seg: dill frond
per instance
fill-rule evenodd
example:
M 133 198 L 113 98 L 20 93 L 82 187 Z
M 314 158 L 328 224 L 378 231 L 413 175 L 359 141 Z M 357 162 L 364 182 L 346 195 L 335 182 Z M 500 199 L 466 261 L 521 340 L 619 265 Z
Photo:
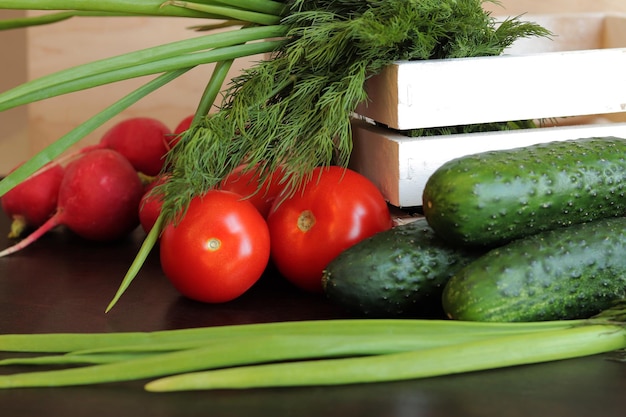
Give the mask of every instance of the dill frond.
M 515 18 L 498 23 L 481 7 L 485 0 L 402 0 L 318 1 L 292 0 L 286 2 L 288 10 L 281 23 L 287 27 L 287 36 L 270 58 L 259 62 L 233 79 L 224 93 L 223 103 L 215 113 L 206 117 L 186 134 L 169 155 L 170 179 L 163 187 L 165 218 L 171 220 L 186 207 L 190 200 L 216 186 L 229 172 L 242 163 L 259 164 L 265 169 L 265 176 L 282 164 L 290 179 L 289 186 L 294 192 L 315 166 L 335 164 L 346 166 L 352 149 L 351 115 L 357 105 L 368 100 L 364 86 L 368 78 L 380 72 L 386 66 L 398 60 L 418 60 L 498 55 L 516 39 L 534 36 L 550 36 L 549 32 L 538 25 Z

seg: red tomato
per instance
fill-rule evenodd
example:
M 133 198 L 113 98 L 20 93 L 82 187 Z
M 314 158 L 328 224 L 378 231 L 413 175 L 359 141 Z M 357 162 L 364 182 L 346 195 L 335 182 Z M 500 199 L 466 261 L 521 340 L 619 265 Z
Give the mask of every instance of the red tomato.
M 251 202 L 254 205 L 264 218 L 266 218 L 276 197 L 278 196 L 285 186 L 281 181 L 284 177 L 282 168 L 273 173 L 267 178 L 263 184 L 260 184 L 260 173 L 253 169 L 246 170 L 247 165 L 242 165 L 237 168 L 222 181 L 220 185 L 220 189 L 231 191 L 241 195 Z
M 271 258 L 278 270 L 283 276 L 302 289 L 313 292 L 322 292 L 321 280 L 323 271 L 327 264 L 344 250 L 364 239 L 392 227 L 392 220 L 387 204 L 381 193 L 367 178 L 353 171 L 339 167 L 315 168 L 311 179 L 294 196 L 284 200 L 280 197 L 272 208 L 267 220 L 271 238 Z
M 270 247 L 268 229 L 265 221 L 252 204 L 234 193 L 220 190 L 211 190 L 202 197 L 197 197 L 192 200 L 185 215 L 176 225 L 170 223 L 164 227 L 160 242 L 160 257 L 162 269 L 177 290 L 188 298 L 207 303 L 220 303 L 232 300 L 243 294 L 260 278 L 268 263 Z

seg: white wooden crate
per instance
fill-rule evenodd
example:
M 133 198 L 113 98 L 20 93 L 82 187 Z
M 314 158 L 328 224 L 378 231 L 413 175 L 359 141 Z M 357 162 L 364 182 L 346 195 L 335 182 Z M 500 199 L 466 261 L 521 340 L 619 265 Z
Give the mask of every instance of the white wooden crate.
M 394 129 L 402 130 L 527 119 L 548 119 L 574 125 L 542 128 L 520 131 L 492 132 L 484 134 L 451 135 L 412 139 L 391 129 L 385 129 L 357 120 L 354 125 L 354 150 L 350 166 L 371 179 L 381 190 L 391 204 L 401 207 L 420 206 L 423 187 L 428 176 L 446 161 L 466 154 L 495 149 L 503 149 L 543 142 L 594 136 L 626 136 L 626 122 L 619 119 L 626 116 L 626 15 L 579 14 L 573 15 L 525 16 L 525 20 L 536 21 L 557 35 L 552 39 L 529 39 L 519 41 L 502 56 L 430 61 L 398 62 L 370 80 L 366 87 L 371 100 L 357 109 L 357 114 Z M 602 125 L 590 124 L 575 124 L 585 120 L 580 116 L 608 117 L 619 121 Z
M 496 149 L 508 149 L 545 142 L 597 136 L 609 136 L 626 137 L 626 123 L 612 123 L 600 125 L 589 125 L 558 127 L 548 127 L 539 129 L 438 136 L 419 138 L 412 138 L 396 133 L 391 133 L 386 129 L 359 121 L 354 123 L 354 146 L 351 163 L 351 167 L 372 180 L 391 204 L 398 207 L 414 207 L 422 205 L 422 193 L 427 180 L 433 171 L 449 160 L 468 154 Z

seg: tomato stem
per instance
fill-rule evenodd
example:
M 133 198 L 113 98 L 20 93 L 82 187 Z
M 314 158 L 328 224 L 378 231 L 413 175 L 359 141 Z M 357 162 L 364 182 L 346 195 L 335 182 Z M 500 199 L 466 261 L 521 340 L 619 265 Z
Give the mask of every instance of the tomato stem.
M 217 238 L 212 238 L 208 240 L 207 245 L 207 249 L 211 251 L 216 251 L 220 249 L 221 245 L 221 240 Z
M 297 225 L 300 230 L 305 233 L 309 231 L 316 223 L 316 219 L 313 213 L 309 210 L 304 210 L 298 218 Z

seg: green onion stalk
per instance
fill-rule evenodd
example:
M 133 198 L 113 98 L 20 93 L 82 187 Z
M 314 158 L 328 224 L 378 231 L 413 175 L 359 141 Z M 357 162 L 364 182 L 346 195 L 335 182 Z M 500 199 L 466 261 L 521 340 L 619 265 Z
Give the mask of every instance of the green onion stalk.
M 260 167 L 262 179 L 281 165 L 287 175 L 289 189 L 295 191 L 315 167 L 334 164 L 346 166 L 352 149 L 351 122 L 355 108 L 368 100 L 364 83 L 394 61 L 452 58 L 499 55 L 518 38 L 550 35 L 549 31 L 534 23 L 512 18 L 499 22 L 481 7 L 487 0 L 208 0 L 182 1 L 144 0 L 103 0 L 95 2 L 72 0 L 0 0 L 0 9 L 47 10 L 43 15 L 0 21 L 0 30 L 62 22 L 68 19 L 115 16 L 138 16 L 192 18 L 206 18 L 207 24 L 193 27 L 197 36 L 84 64 L 41 77 L 0 93 L 0 111 L 57 96 L 138 77 L 153 75 L 158 77 L 111 105 L 36 154 L 0 182 L 0 196 L 64 153 L 71 146 L 122 111 L 168 82 L 199 65 L 216 64 L 199 103 L 191 126 L 168 154 L 166 167 L 169 180 L 154 191 L 164 196 L 162 215 L 154 232 L 148 235 L 107 310 L 111 309 L 134 278 L 158 238 L 159 228 L 178 219 L 193 198 L 202 195 L 215 186 L 236 167 L 242 164 Z M 269 56 L 227 81 L 227 70 L 234 60 L 260 54 Z
M 0 335 L 0 350 L 5 358 L 0 360 L 0 389 L 92 385 L 125 381 L 142 381 L 146 390 L 151 392 L 356 384 L 406 380 L 560 360 L 626 349 L 625 305 L 617 305 L 599 315 L 588 319 L 519 323 L 489 323 L 423 319 L 345 319 L 246 324 L 148 332 L 14 334 Z M 33 369 L 24 372 L 25 365 Z

